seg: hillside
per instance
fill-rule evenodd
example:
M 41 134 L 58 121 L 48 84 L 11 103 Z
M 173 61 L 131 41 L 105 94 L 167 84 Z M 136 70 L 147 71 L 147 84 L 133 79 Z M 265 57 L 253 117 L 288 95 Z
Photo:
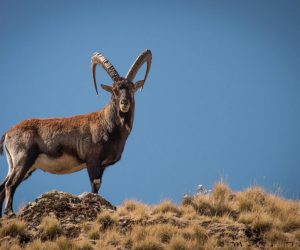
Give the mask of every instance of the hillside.
M 218 182 L 210 193 L 203 189 L 194 195 L 186 195 L 180 204 L 176 205 L 170 201 L 166 200 L 157 205 L 151 206 L 132 200 L 125 201 L 121 206 L 115 207 L 98 195 L 87 193 L 77 196 L 66 193 L 55 191 L 44 194 L 20 210 L 15 218 L 2 218 L 0 232 L 0 249 L 72 249 L 76 250 L 101 249 L 172 249 L 176 250 L 193 249 L 214 249 L 218 248 L 227 249 L 263 249 L 267 248 L 288 249 L 300 249 L 300 202 L 287 200 L 264 191 L 259 187 L 252 187 L 242 192 L 232 192 L 227 185 Z

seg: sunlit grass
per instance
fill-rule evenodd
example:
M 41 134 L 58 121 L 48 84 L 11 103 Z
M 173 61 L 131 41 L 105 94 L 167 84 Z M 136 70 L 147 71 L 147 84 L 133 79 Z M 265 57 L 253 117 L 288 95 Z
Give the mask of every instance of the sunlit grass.
M 31 233 L 27 231 L 26 223 L 18 219 L 11 220 L 6 223 L 1 222 L 0 235 L 4 240 L 0 241 L 0 249 L 58 249 L 84 250 L 99 249 L 159 249 L 190 250 L 201 249 L 255 249 L 256 244 L 273 249 L 298 249 L 300 240 L 300 201 L 291 201 L 266 192 L 261 188 L 256 186 L 249 188 L 242 192 L 233 192 L 226 183 L 217 183 L 210 193 L 199 193 L 187 197 L 178 205 L 169 200 L 164 200 L 159 204 L 150 206 L 134 200 L 127 200 L 115 210 L 104 210 L 98 213 L 97 219 L 82 223 L 80 237 L 74 239 L 63 237 L 63 229 L 57 219 L 47 216 L 43 218 L 37 232 L 40 239 L 32 237 L 30 241 L 21 244 L 19 239 Z M 8 235 L 10 241 L 5 240 Z
M 61 233 L 61 227 L 59 221 L 55 218 L 49 216 L 45 216 L 42 220 L 39 226 L 39 229 L 41 233 L 41 238 L 44 239 L 52 240 L 59 236 Z

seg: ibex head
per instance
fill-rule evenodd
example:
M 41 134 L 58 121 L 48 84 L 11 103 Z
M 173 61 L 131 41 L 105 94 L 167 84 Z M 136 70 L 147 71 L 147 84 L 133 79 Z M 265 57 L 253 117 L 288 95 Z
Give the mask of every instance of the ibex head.
M 97 64 L 101 65 L 106 71 L 109 75 L 113 81 L 112 86 L 101 84 L 101 87 L 112 94 L 112 99 L 119 110 L 123 113 L 127 113 L 134 101 L 134 94 L 138 89 L 142 89 L 147 78 L 151 65 L 152 55 L 150 50 L 146 50 L 140 54 L 132 65 L 125 77 L 121 77 L 113 66 L 102 54 L 98 53 L 94 53 L 91 60 L 92 66 L 94 85 L 97 95 L 98 95 L 98 91 L 96 81 L 95 73 Z M 146 70 L 145 74 L 144 79 L 133 83 L 134 78 L 144 63 L 146 63 Z

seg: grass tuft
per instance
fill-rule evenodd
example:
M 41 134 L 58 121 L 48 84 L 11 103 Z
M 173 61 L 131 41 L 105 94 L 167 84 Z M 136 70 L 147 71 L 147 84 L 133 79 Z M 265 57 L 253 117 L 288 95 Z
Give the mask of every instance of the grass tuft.
M 117 212 L 118 216 L 123 217 L 121 216 L 126 216 L 134 220 L 144 220 L 149 218 L 149 210 L 150 210 L 148 206 L 140 202 L 131 200 L 127 200 L 118 208 Z
M 223 203 L 228 202 L 230 197 L 231 197 L 231 193 L 232 193 L 228 185 L 223 183 L 216 183 L 213 188 L 212 193 L 211 195 L 214 202 L 222 204 Z
M 266 203 L 266 194 L 261 187 L 252 187 L 250 188 L 249 188 L 245 191 L 238 194 L 237 198 L 239 210 L 242 211 L 253 211 L 258 207 L 264 207 Z
M 43 239 L 52 240 L 56 238 L 61 234 L 62 230 L 59 222 L 56 218 L 49 216 L 45 216 L 42 220 L 39 226 L 39 230 L 41 234 L 41 238 Z
M 22 237 L 26 235 L 26 224 L 24 221 L 17 219 L 15 219 L 11 221 L 7 223 L 9 224 L 3 225 L 0 229 L 0 236 L 3 237 L 8 236 L 13 237 L 20 236 Z
M 116 215 L 109 211 L 102 211 L 102 212 L 98 214 L 97 221 L 100 225 L 100 229 L 102 230 L 106 230 L 111 228 L 112 227 L 116 224 Z
M 179 236 L 177 236 L 173 238 L 172 239 L 169 245 L 168 249 L 173 250 L 185 250 L 192 249 L 190 245 L 191 245 L 191 243 L 187 241 L 183 238 Z
M 179 208 L 173 203 L 169 200 L 165 200 L 160 204 L 155 206 L 152 213 L 155 214 L 159 215 L 172 214 L 178 217 L 182 216 L 181 215 L 181 212 Z
M 100 239 L 100 236 L 98 228 L 97 227 L 92 229 L 88 232 L 88 238 L 92 240 L 96 240 Z
M 203 227 L 199 226 L 194 226 L 193 228 L 194 238 L 200 246 L 201 245 L 202 245 L 206 243 L 208 239 L 207 229 L 206 231 Z
M 56 239 L 54 243 L 59 250 L 69 250 L 78 249 L 74 243 L 69 239 L 65 237 L 60 237 Z
M 133 246 L 133 250 L 163 250 L 164 248 L 162 244 L 158 242 L 155 242 L 150 239 L 145 239 L 145 240 L 138 242 Z

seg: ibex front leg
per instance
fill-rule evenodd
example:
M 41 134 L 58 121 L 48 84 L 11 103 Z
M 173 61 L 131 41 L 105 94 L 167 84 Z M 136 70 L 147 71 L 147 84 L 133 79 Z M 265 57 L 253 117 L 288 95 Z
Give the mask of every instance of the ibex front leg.
M 97 194 L 100 188 L 102 181 L 102 177 L 104 170 L 104 168 L 100 165 L 99 161 L 89 161 L 87 164 L 88 175 L 89 175 L 92 191 L 92 193 L 96 193 Z

